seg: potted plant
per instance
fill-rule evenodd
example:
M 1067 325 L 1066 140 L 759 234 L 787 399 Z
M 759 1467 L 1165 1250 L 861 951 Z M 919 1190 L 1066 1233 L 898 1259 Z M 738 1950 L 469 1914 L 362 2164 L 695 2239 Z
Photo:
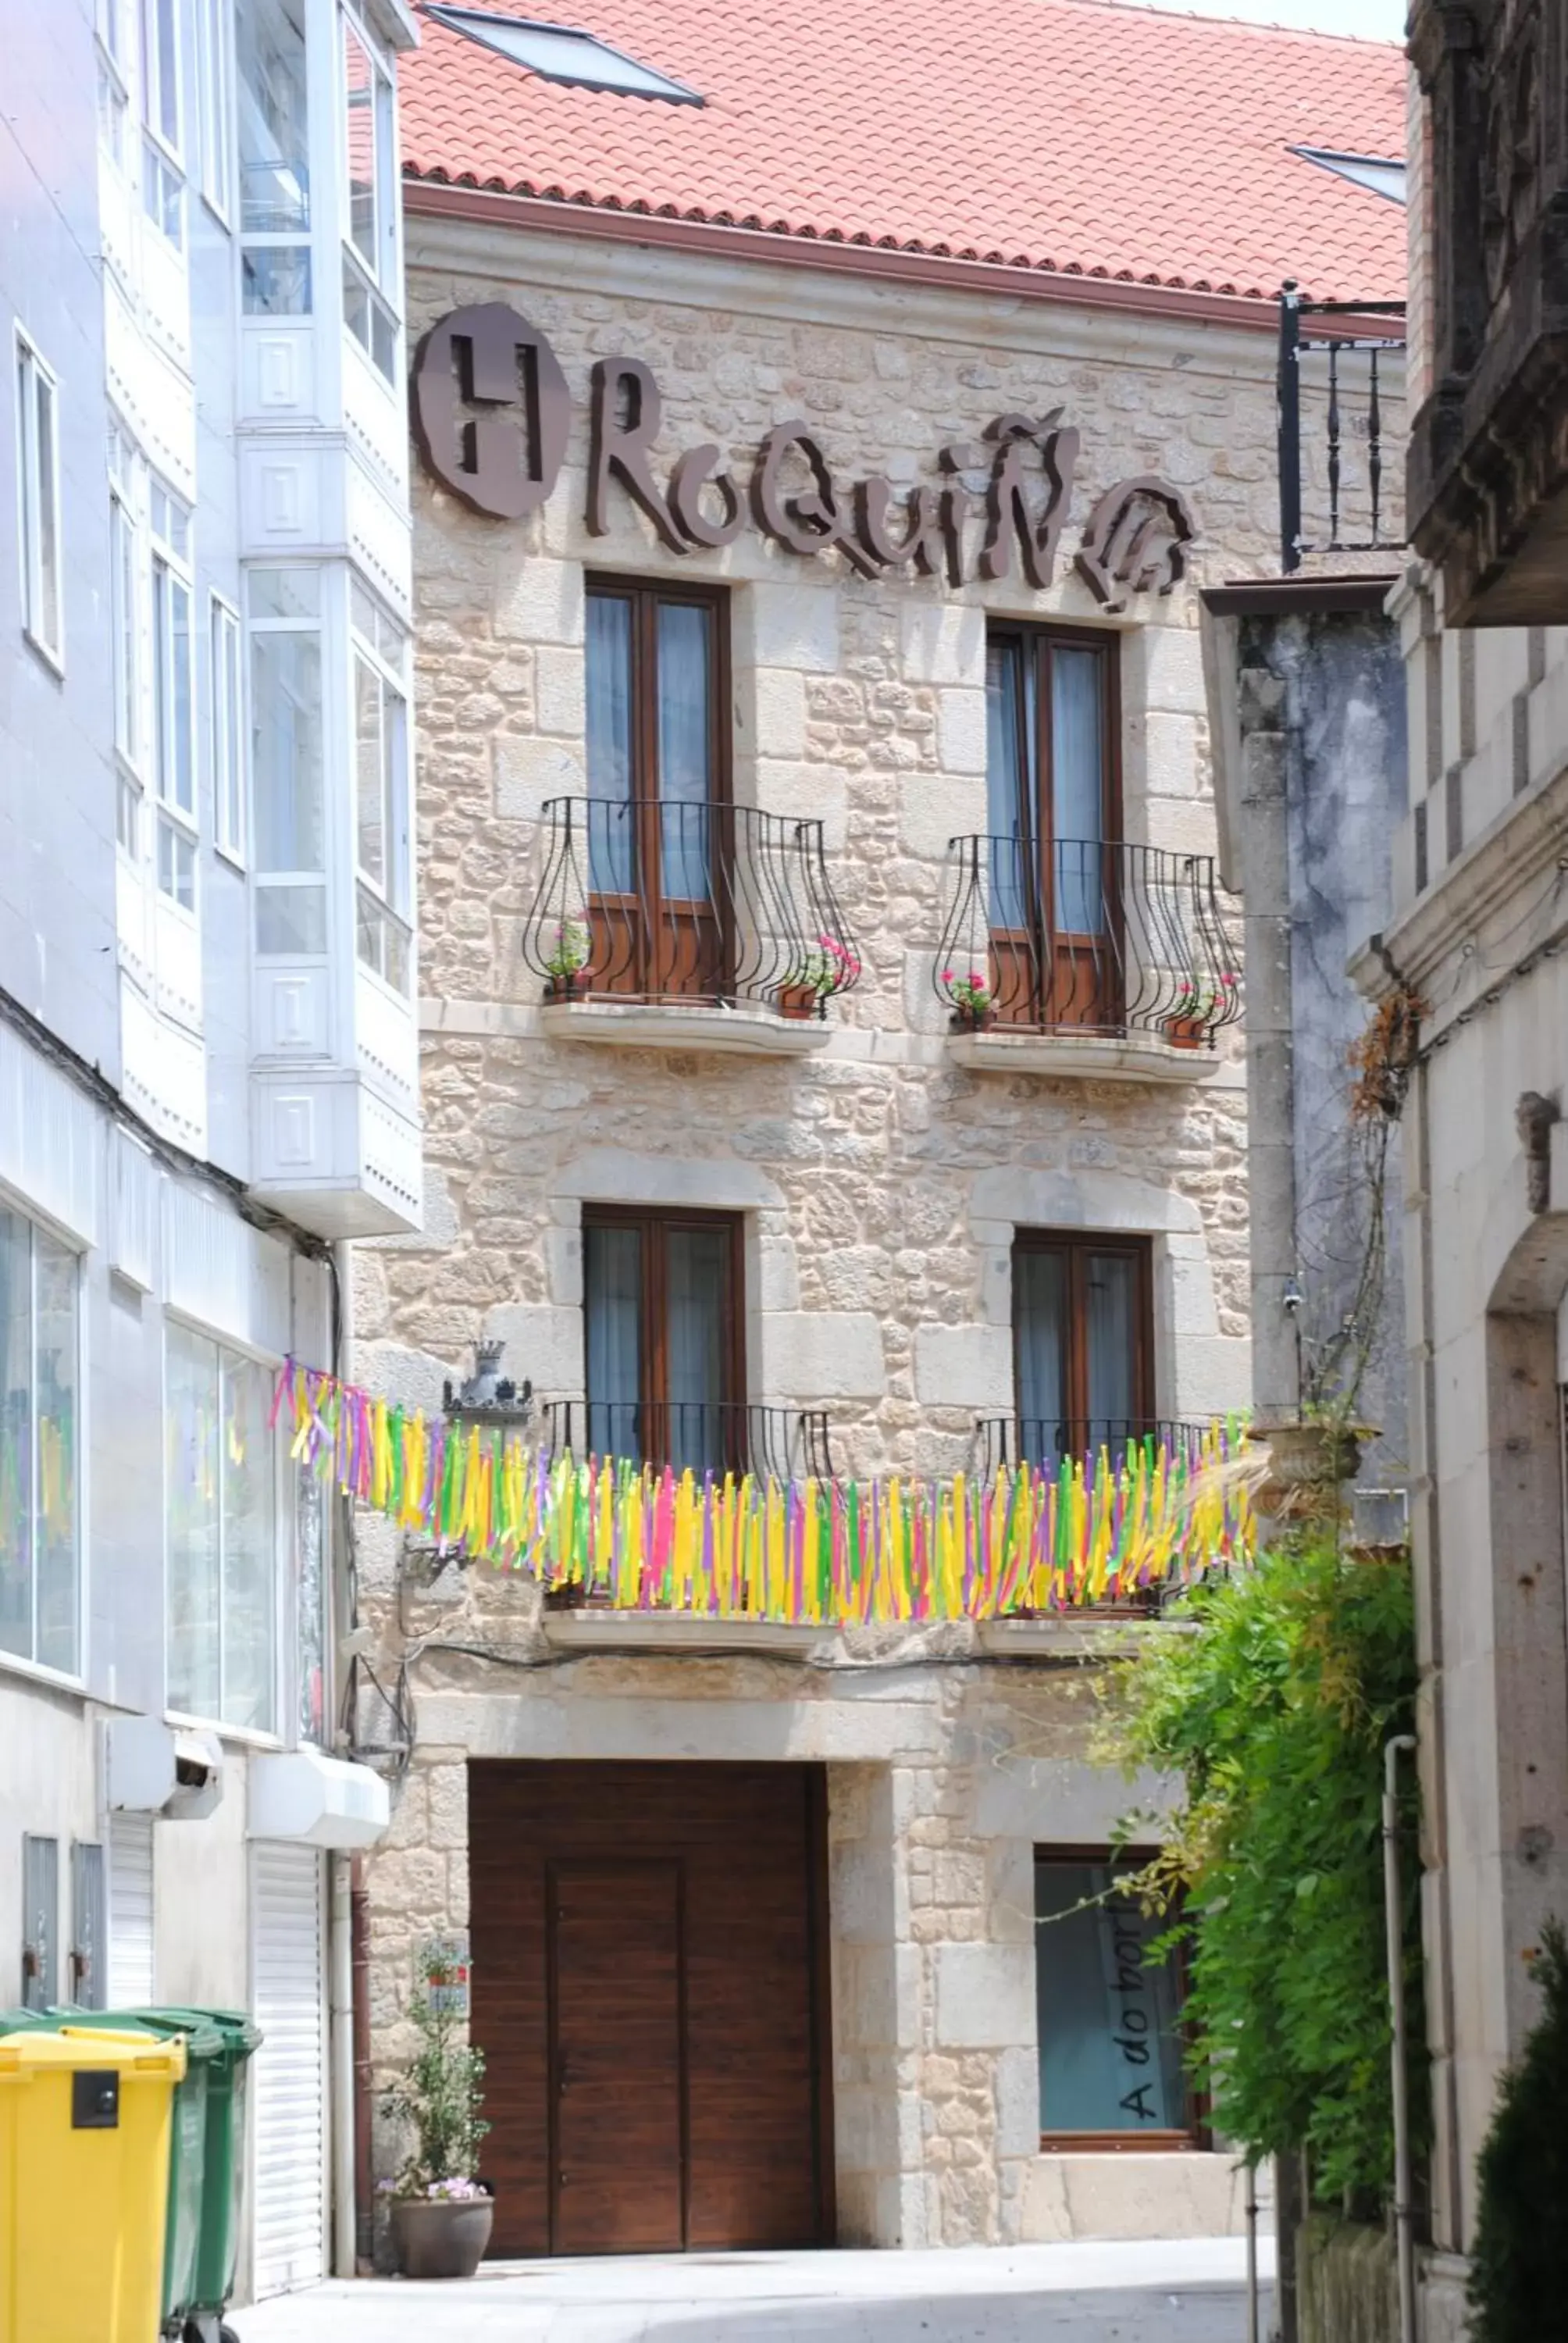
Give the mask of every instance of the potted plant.
M 586 911 L 561 919 L 556 925 L 544 963 L 548 980 L 546 997 L 548 1001 L 570 1001 L 581 988 L 588 972 L 591 944 L 591 931 Z
M 942 971 L 941 980 L 953 1007 L 952 1029 L 959 1031 L 982 1032 L 995 1022 L 995 1001 L 988 972 L 973 968 L 966 975 L 947 968 Z
M 386 2111 L 412 2133 L 409 2151 L 395 2179 L 381 2184 L 391 2201 L 391 2226 L 397 2268 L 410 2278 L 472 2278 L 488 2242 L 493 2218 L 492 2195 L 473 2174 L 479 2143 L 490 2128 L 481 2118 L 484 2054 L 463 2039 L 465 2019 L 457 2014 L 444 1968 L 433 1965 L 410 2012 L 420 2042 L 404 2075 L 385 2095 Z
M 831 936 L 822 934 L 815 946 L 808 950 L 777 993 L 778 1012 L 792 1020 L 825 1017 L 827 999 L 836 991 L 848 989 L 859 976 L 861 964 L 852 950 Z
M 1171 1046 L 1190 1051 L 1211 1047 L 1214 1026 L 1233 1009 L 1238 981 L 1234 974 L 1227 970 L 1214 980 L 1186 980 L 1181 985 L 1175 1009 L 1165 1023 L 1165 1038 Z

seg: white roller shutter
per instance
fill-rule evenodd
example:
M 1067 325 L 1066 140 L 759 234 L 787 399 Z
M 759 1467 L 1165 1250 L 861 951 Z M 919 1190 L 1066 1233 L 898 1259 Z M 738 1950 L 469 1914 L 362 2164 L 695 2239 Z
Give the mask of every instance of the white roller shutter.
M 323 1858 L 316 1849 L 258 1841 L 255 1845 L 253 1871 L 254 2011 L 265 2038 L 254 2063 L 255 2117 L 252 2157 L 256 2295 L 258 2299 L 319 2282 L 325 2271 L 327 2045 L 323 1951 Z
M 154 1896 L 153 1817 L 148 1814 L 117 1811 L 110 1815 L 108 1829 L 108 1884 L 107 1956 L 103 2006 L 113 2008 L 146 2005 L 154 2000 Z

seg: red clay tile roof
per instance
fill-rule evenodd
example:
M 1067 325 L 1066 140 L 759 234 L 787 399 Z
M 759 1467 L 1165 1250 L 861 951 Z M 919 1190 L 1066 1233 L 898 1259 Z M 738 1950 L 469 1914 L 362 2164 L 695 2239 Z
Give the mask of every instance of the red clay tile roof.
M 706 107 L 678 106 L 551 85 L 426 17 L 422 49 L 400 66 L 402 138 L 411 176 L 678 218 L 1208 291 L 1272 296 L 1290 276 L 1317 298 L 1400 298 L 1405 279 L 1404 209 L 1291 154 L 1293 144 L 1397 157 L 1404 144 L 1404 58 L 1397 46 L 1082 0 L 564 0 L 558 19 L 575 23 L 704 93 Z M 499 15 L 557 15 L 530 0 L 468 0 Z

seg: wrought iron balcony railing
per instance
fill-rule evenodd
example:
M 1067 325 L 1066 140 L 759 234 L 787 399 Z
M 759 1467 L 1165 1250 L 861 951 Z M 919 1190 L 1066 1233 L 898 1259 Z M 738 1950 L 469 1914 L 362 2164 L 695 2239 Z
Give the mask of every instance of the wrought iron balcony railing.
M 998 1469 L 1030 1464 L 1054 1479 L 1063 1460 L 1084 1463 L 1091 1475 L 1102 1450 L 1108 1453 L 1112 1472 L 1119 1471 L 1131 1450 L 1197 1451 L 1212 1427 L 1209 1423 L 1151 1418 L 1116 1419 L 1105 1418 L 1069 1419 L 1001 1415 L 976 1420 L 977 1468 L 988 1475 Z
M 1131 844 L 973 835 L 950 840 L 950 873 L 934 982 L 959 1026 L 1115 1036 L 1146 1032 L 1180 1047 L 1202 1048 L 1240 1014 L 1240 990 L 1222 919 L 1212 858 Z
M 544 870 L 522 934 L 524 961 L 545 980 L 547 1002 L 598 999 L 761 1006 L 794 1018 L 822 1018 L 829 1001 L 856 982 L 861 966 L 829 876 L 821 824 L 714 801 L 591 798 L 552 799 L 543 807 Z
M 614 1457 L 682 1472 L 746 1474 L 781 1481 L 808 1477 L 831 1481 L 834 1470 L 827 1412 L 734 1403 L 633 1403 L 558 1400 L 544 1404 L 548 1443 L 553 1453 Z
M 1311 302 L 1289 281 L 1281 294 L 1278 370 L 1278 451 L 1282 570 L 1292 573 L 1307 553 L 1393 551 L 1405 544 L 1402 513 L 1402 362 L 1406 345 L 1404 306 L 1394 302 Z M 1390 467 L 1384 449 L 1392 439 L 1394 459 Z

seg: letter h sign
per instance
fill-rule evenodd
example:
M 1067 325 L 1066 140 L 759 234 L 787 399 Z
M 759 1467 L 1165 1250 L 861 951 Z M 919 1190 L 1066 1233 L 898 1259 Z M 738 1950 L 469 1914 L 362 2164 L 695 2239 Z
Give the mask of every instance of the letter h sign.
M 416 356 L 412 422 L 422 457 L 431 474 L 473 510 L 495 518 L 519 519 L 547 500 L 565 457 L 570 414 L 569 390 L 558 362 L 545 337 L 507 305 L 497 303 L 467 307 L 447 315 L 424 338 Z

